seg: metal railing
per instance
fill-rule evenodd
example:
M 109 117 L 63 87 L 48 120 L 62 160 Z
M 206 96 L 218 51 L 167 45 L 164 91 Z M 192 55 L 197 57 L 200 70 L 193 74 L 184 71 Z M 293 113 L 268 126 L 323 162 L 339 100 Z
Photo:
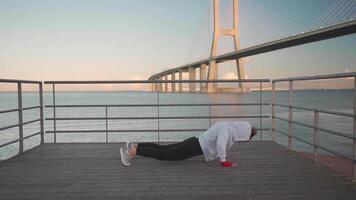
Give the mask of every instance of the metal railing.
M 57 133 L 105 133 L 106 137 L 106 142 L 110 142 L 107 134 L 115 132 L 157 132 L 157 141 L 161 141 L 160 132 L 184 132 L 205 131 L 205 129 L 161 129 L 160 120 L 173 119 L 209 119 L 209 125 L 211 125 L 211 119 L 246 118 L 259 119 L 260 140 L 262 140 L 262 131 L 272 131 L 272 140 L 276 141 L 276 133 L 284 135 L 288 137 L 288 148 L 291 148 L 293 139 L 300 141 L 313 147 L 314 160 L 318 162 L 319 149 L 323 150 L 353 162 L 353 175 L 352 179 L 356 181 L 356 73 L 344 73 L 342 74 L 337 74 L 280 79 L 272 80 L 272 103 L 264 103 L 262 93 L 263 83 L 271 83 L 269 79 L 229 80 L 160 80 L 138 81 L 45 81 L 44 84 L 52 86 L 52 104 L 44 106 L 53 110 L 53 117 L 43 118 L 43 82 L 0 79 L 0 83 L 17 83 L 18 108 L 4 110 L 0 111 L 0 114 L 14 112 L 18 112 L 19 123 L 5 127 L 1 127 L 0 131 L 16 127 L 19 127 L 19 138 L 15 140 L 0 145 L 0 149 L 14 143 L 19 142 L 19 153 L 23 153 L 23 141 L 31 137 L 41 134 L 41 144 L 44 144 L 44 120 L 53 121 L 53 130 L 47 130 L 46 133 L 50 133 L 54 135 L 54 143 L 57 143 Z M 160 95 L 161 91 L 152 92 L 157 94 L 157 102 L 150 104 L 113 104 L 91 105 L 60 105 L 56 104 L 56 85 L 99 84 L 155 84 L 178 83 L 187 83 L 191 84 L 200 83 L 242 83 L 240 82 L 255 83 L 259 84 L 259 102 L 239 103 L 226 103 L 166 104 L 160 102 Z M 293 104 L 293 83 L 297 81 L 302 81 L 326 79 L 349 78 L 353 78 L 353 91 L 354 95 L 353 106 L 353 114 L 307 107 Z M 353 132 L 352 136 L 344 133 L 319 126 L 319 117 L 320 113 L 353 118 Z M 353 141 L 353 154 L 352 158 L 346 155 L 319 144 L 319 133 L 320 131 L 351 140 Z M 108 114 L 109 108 L 123 108 L 132 107 L 148 107 L 157 108 L 157 116 L 149 117 L 110 117 Z M 56 122 L 66 120 L 71 121 L 82 120 L 86 121 L 95 120 L 105 121 L 105 129 L 95 130 L 58 130 Z M 157 128 L 148 130 L 138 129 L 122 130 L 124 129 L 110 129 L 108 120 L 157 120 Z M 185 106 L 198 107 L 209 107 L 209 115 L 191 116 L 160 116 L 160 107 L 183 107 Z M 56 116 L 56 110 L 63 108 L 105 108 L 105 117 L 72 117 L 68 118 Z M 211 115 L 211 107 L 222 107 L 224 106 L 255 106 L 259 107 L 259 115 Z M 38 84 L 40 105 L 39 106 L 23 107 L 22 102 L 22 84 Z M 288 82 L 289 90 L 288 105 L 280 104 L 276 104 L 276 83 L 281 82 Z M 310 142 L 294 134 L 292 130 L 294 124 L 313 129 L 313 142 Z M 314 116 L 313 125 L 298 121 L 293 119 L 293 110 L 300 110 L 313 112 Z M 41 122 L 41 131 L 24 137 L 23 134 L 23 125 Z M 23 120 L 23 110 L 40 109 L 40 118 L 25 122 Z M 275 107 L 288 108 L 288 119 L 276 116 Z M 276 119 L 288 123 L 288 129 L 287 133 L 277 129 L 275 125 Z M 262 119 L 271 118 L 272 125 L 271 129 L 263 127 Z M 263 115 L 263 106 L 272 106 L 271 115 Z
M 263 106 L 270 106 L 270 103 L 263 103 L 262 90 L 263 83 L 270 83 L 270 79 L 251 79 L 247 80 L 175 80 L 160 80 L 144 81 L 140 80 L 118 81 L 45 81 L 44 84 L 52 86 L 52 105 L 45 105 L 46 108 L 51 108 L 53 111 L 53 116 L 45 119 L 49 121 L 53 121 L 53 130 L 46 131 L 46 133 L 50 133 L 54 135 L 54 143 L 57 143 L 57 134 L 60 133 L 106 133 L 106 142 L 109 142 L 108 133 L 131 132 L 157 132 L 157 142 L 161 141 L 160 132 L 193 132 L 204 131 L 207 129 L 161 129 L 160 120 L 173 119 L 209 119 L 209 123 L 211 126 L 211 119 L 254 118 L 260 119 L 260 124 L 258 130 L 260 130 L 260 140 L 262 140 L 262 131 L 266 130 L 270 131 L 270 128 L 263 128 L 262 121 L 263 118 L 270 118 L 270 115 L 262 115 Z M 187 83 L 191 84 L 202 83 L 242 83 L 240 82 L 249 83 L 259 83 L 260 98 L 258 103 L 210 103 L 188 104 L 162 104 L 160 101 L 160 95 L 161 91 L 158 90 L 152 93 L 156 93 L 157 99 L 156 103 L 152 104 L 113 104 L 91 105 L 56 105 L 56 85 L 90 84 L 88 85 L 97 84 L 148 84 Z M 122 107 L 120 108 L 129 107 L 157 107 L 157 116 L 149 117 L 108 117 L 108 110 L 115 107 Z M 60 118 L 56 116 L 57 109 L 62 108 L 81 108 L 79 107 L 94 108 L 105 108 L 105 117 L 82 117 Z M 57 130 L 57 121 L 75 121 L 77 120 L 100 120 L 105 121 L 105 129 L 91 130 Z M 209 115 L 205 116 L 160 116 L 160 107 L 182 107 L 184 106 L 197 107 L 209 107 Z M 108 120 L 157 120 L 157 129 L 129 129 L 131 130 L 113 129 L 109 128 Z M 211 116 L 211 107 L 220 107 L 222 106 L 258 106 L 260 110 L 260 115 L 228 115 Z
M 352 180 L 356 182 L 356 73 L 344 73 L 340 74 L 336 74 L 313 76 L 291 78 L 272 80 L 272 140 L 275 141 L 275 133 L 279 133 L 288 137 L 288 148 L 291 149 L 292 147 L 292 139 L 294 139 L 304 143 L 312 146 L 314 150 L 313 155 L 315 161 L 318 162 L 318 150 L 320 149 L 348 160 L 352 161 L 353 165 L 352 172 Z M 341 112 L 324 110 L 315 108 L 310 108 L 302 106 L 297 106 L 293 105 L 293 83 L 297 81 L 305 81 L 327 79 L 338 79 L 340 78 L 353 78 L 353 93 L 354 97 L 353 102 L 353 114 Z M 319 115 L 320 113 L 353 118 L 353 132 L 352 136 L 338 131 L 332 130 L 325 128 L 319 126 Z M 323 146 L 319 144 L 319 133 L 320 131 L 328 133 L 337 136 L 352 140 L 353 144 L 353 154 L 351 158 L 343 153 L 335 151 L 327 147 Z M 288 101 L 289 99 L 288 105 L 280 104 L 276 104 L 276 82 L 288 82 L 289 89 L 288 90 Z M 294 120 L 293 119 L 293 111 L 294 109 L 313 112 L 314 116 L 313 125 L 308 124 Z M 310 142 L 304 139 L 293 134 L 293 124 L 296 124 L 305 127 L 313 129 L 313 142 Z M 277 107 L 288 108 L 288 112 L 289 114 L 288 119 L 276 116 L 275 109 Z M 286 133 L 280 130 L 276 129 L 275 122 L 276 119 L 288 123 L 288 132 Z
M 44 128 L 43 105 L 43 86 L 42 82 L 36 81 L 22 80 L 18 80 L 0 79 L 0 83 L 4 83 L 17 84 L 17 104 L 18 104 L 17 108 L 5 110 L 0 110 L 0 114 L 18 112 L 18 124 L 10 125 L 5 127 L 1 127 L 0 130 L 1 131 L 17 127 L 19 128 L 19 135 L 18 139 L 10 141 L 0 145 L 0 149 L 9 145 L 19 142 L 19 153 L 24 153 L 24 140 L 31 138 L 38 135 L 41 135 L 41 144 L 45 143 L 44 142 Z M 33 84 L 38 85 L 39 101 L 39 105 L 30 107 L 23 107 L 23 93 L 22 89 L 23 84 Z M 23 117 L 23 111 L 28 110 L 32 110 L 34 109 L 40 109 L 40 115 L 38 119 L 33 120 L 24 122 Z M 26 136 L 24 136 L 24 130 L 23 126 L 29 124 L 35 123 L 36 122 L 40 122 L 40 131 Z

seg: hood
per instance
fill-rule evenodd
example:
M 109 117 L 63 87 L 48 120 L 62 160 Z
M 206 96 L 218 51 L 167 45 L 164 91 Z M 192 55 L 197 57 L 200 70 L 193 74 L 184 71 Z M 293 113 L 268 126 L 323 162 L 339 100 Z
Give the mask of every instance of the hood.
M 238 122 L 233 122 L 233 127 L 231 131 L 232 133 L 232 137 L 233 141 L 246 141 L 250 139 L 251 133 L 251 128 L 252 128 L 250 123 L 248 122 L 240 121 L 236 121 Z

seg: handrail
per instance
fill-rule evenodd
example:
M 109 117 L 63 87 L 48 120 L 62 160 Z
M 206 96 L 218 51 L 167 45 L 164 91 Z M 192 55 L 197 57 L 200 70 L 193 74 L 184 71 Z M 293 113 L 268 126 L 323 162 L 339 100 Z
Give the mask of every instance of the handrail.
M 113 80 L 104 80 L 84 81 L 44 81 L 44 84 L 135 84 L 154 83 L 237 83 L 244 82 L 248 83 L 257 82 L 270 82 L 270 79 L 247 79 L 241 80 L 231 79 L 227 79 L 225 80 L 119 80 L 121 81 Z
M 25 80 L 7 79 L 0 79 L 0 83 L 19 83 L 34 84 L 42 84 L 42 81 Z
M 318 75 L 312 76 L 294 77 L 290 78 L 276 79 L 272 80 L 272 82 L 278 82 L 295 81 L 312 80 L 332 79 L 341 78 L 356 77 L 356 72 L 351 72 L 349 73 L 344 73 L 332 74 Z
M 232 115 L 230 116 L 180 116 L 154 117 L 85 117 L 61 118 L 44 118 L 47 120 L 51 120 L 49 121 L 56 120 L 60 120 L 64 121 L 68 120 L 69 121 L 73 120 L 74 121 L 81 120 L 85 121 L 86 120 L 143 120 L 162 119 L 207 119 L 212 118 L 219 119 L 238 118 L 270 118 L 270 116 L 268 115 L 261 115 L 263 116 L 257 115 L 240 115 L 238 116 Z
M 165 107 L 191 107 L 195 106 L 200 107 L 213 106 L 211 107 L 224 106 L 258 106 L 262 104 L 258 103 L 227 103 L 225 104 L 213 103 L 211 104 L 99 104 L 95 105 L 91 104 L 85 105 L 46 105 L 45 107 L 51 108 L 55 107 L 60 108 L 79 107 L 158 107 L 156 106 Z M 269 103 L 262 103 L 263 106 L 267 106 L 272 105 Z
M 55 132 L 60 133 L 98 133 L 103 132 L 101 133 L 110 132 L 110 133 L 117 132 L 128 132 L 126 133 L 132 132 L 136 133 L 137 132 L 159 132 L 157 131 L 164 132 L 197 132 L 206 131 L 206 129 L 144 129 L 134 130 L 128 129 L 110 130 L 106 130 L 100 129 L 102 130 L 58 130 Z M 262 128 L 264 129 L 257 128 L 256 130 L 258 131 L 265 130 L 265 131 L 269 131 L 271 129 Z M 45 131 L 48 133 L 54 133 L 54 131 Z

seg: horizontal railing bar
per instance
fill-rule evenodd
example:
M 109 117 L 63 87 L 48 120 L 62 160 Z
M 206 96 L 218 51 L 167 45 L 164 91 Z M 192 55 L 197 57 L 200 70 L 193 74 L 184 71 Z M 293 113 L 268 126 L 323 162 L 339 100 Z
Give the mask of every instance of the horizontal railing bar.
M 335 111 L 322 110 L 322 109 L 311 108 L 299 106 L 291 106 L 283 104 L 273 104 L 276 106 L 288 108 L 290 107 L 296 109 L 301 110 L 312 111 L 312 112 L 316 111 L 320 113 L 330 114 L 349 117 L 354 117 L 354 115 L 350 113 L 347 113 Z
M 145 130 L 56 130 L 56 133 L 95 133 L 118 132 L 159 132 L 157 131 L 164 132 L 192 132 L 205 131 L 208 129 L 159 129 L 161 130 L 155 129 L 149 129 Z M 266 129 L 255 129 L 258 131 L 262 130 L 265 131 L 272 130 L 270 129 L 264 128 Z M 46 133 L 54 133 L 54 131 L 46 131 Z
M 21 111 L 26 110 L 28 110 L 40 108 L 40 106 L 31 106 L 33 107 L 28 107 L 20 109 L 14 109 L 4 110 L 0 111 L 0 114 L 5 113 L 14 112 L 23 110 Z
M 40 119 L 35 119 L 37 120 L 33 120 L 25 122 L 21 124 L 16 124 L 5 127 L 0 128 L 0 131 L 6 130 L 12 128 L 17 127 L 21 125 L 31 124 L 32 123 L 37 122 L 42 120 Z
M 22 110 L 29 110 L 41 108 L 41 106 L 34 106 L 30 107 L 22 108 Z
M 311 125 L 301 122 L 293 120 L 291 120 L 291 123 L 297 124 L 303 126 L 310 128 L 314 129 L 312 128 L 315 128 Z M 274 118 L 285 122 L 289 122 L 289 121 L 288 119 L 276 116 L 272 117 Z
M 22 123 L 22 125 L 25 125 L 37 122 L 41 121 L 41 119 L 35 119 L 37 120 L 33 120 Z
M 12 128 L 17 127 L 21 124 L 16 124 L 12 125 L 0 128 L 0 131 L 6 130 Z
M 313 146 L 313 143 L 310 142 L 301 138 L 297 137 L 293 135 L 289 135 L 289 134 L 279 130 L 275 129 L 272 131 L 274 131 L 281 134 L 289 137 L 289 136 L 293 138 L 294 139 L 296 139 L 302 142 L 310 145 Z
M 40 84 L 43 82 L 39 81 L 25 80 L 8 79 L 7 79 L 0 79 L 0 83 L 23 83 L 36 84 Z
M 289 120 L 288 119 L 276 116 L 273 116 L 274 119 L 278 119 L 285 122 L 289 122 Z
M 247 79 L 241 80 L 231 79 L 227 79 L 225 80 L 120 80 L 122 81 L 114 80 L 110 80 L 104 81 L 106 80 L 86 81 L 44 81 L 44 84 L 131 84 L 138 83 L 136 84 L 151 83 L 237 83 L 244 82 L 249 83 L 256 82 L 260 83 L 261 82 L 270 82 L 270 79 Z
M 318 130 L 329 133 L 333 135 L 335 135 L 346 138 L 350 139 L 354 139 L 353 136 L 347 135 L 347 134 L 336 131 L 330 129 L 324 128 L 319 127 L 318 129 L 317 127 Z
M 315 111 L 315 109 L 303 107 L 294 106 L 290 106 L 285 104 L 272 104 L 275 106 L 287 108 L 291 107 L 292 108 L 300 109 L 310 111 Z
M 176 107 L 193 106 L 259 106 L 262 104 L 258 103 L 231 103 L 221 104 L 215 103 L 217 104 L 116 104 L 118 105 L 112 104 L 90 105 L 47 105 L 44 107 L 51 108 L 55 107 L 57 108 L 76 107 L 158 107 L 156 106 L 165 107 L 171 107 L 178 106 Z M 272 105 L 269 103 L 264 103 L 261 105 L 267 106 Z
M 56 130 L 56 133 L 97 133 L 114 132 L 158 132 L 158 130 L 159 129 L 149 129 L 145 130 Z M 159 131 L 162 132 L 176 132 L 199 131 L 206 131 L 206 129 L 160 129 Z M 46 133 L 54 133 L 54 131 L 46 131 Z
M 321 149 L 328 152 L 336 155 L 343 158 L 348 160 L 353 161 L 353 160 L 346 155 L 335 151 L 327 148 L 321 145 L 316 146 L 320 149 Z
M 9 110 L 4 110 L 0 111 L 0 114 L 14 112 L 19 111 L 19 109 L 7 109 Z
M 160 117 L 112 117 L 104 118 L 106 117 L 101 117 L 89 118 L 91 117 L 85 118 L 46 118 L 46 120 L 71 120 L 141 120 L 160 119 L 202 119 L 217 118 L 215 119 L 224 118 L 270 118 L 270 116 L 268 115 L 258 116 L 260 115 L 252 116 L 254 115 L 250 116 L 180 116 Z
M 24 137 L 19 139 L 17 139 L 13 141 L 8 142 L 0 145 L 0 148 L 2 148 L 11 144 L 24 140 L 37 135 L 41 134 L 41 132 L 37 132 L 39 133 L 35 133 Z
M 332 130 L 326 128 L 318 127 L 319 128 L 315 128 L 318 130 L 329 133 L 333 135 L 334 135 L 350 139 L 353 139 L 353 137 L 344 133 Z M 292 119 L 291 123 L 299 125 L 313 129 L 314 129 L 314 126 L 301 122 L 293 120 Z M 289 120 L 287 119 L 275 116 L 274 117 L 274 118 L 282 121 L 289 122 Z
M 338 152 L 332 150 L 320 145 L 315 145 L 316 147 L 323 150 L 336 155 L 345 159 L 352 161 L 352 159 L 348 157 L 348 156 Z M 292 138 L 300 141 L 304 143 L 308 144 L 312 146 L 314 146 L 314 145 L 314 144 L 301 138 L 297 137 L 293 135 L 288 135 L 288 134 L 284 132 L 279 130 L 274 129 L 272 130 L 278 133 L 283 135 L 292 137 Z
M 295 77 L 279 79 L 272 80 L 272 82 L 277 82 L 294 81 L 311 80 L 331 79 L 342 78 L 355 77 L 356 75 L 356 73 L 355 72 L 351 72 L 349 73 L 345 73 L 331 74 L 319 75 L 313 76 Z
M 309 128 L 314 129 L 314 126 L 312 125 L 301 122 L 294 120 L 290 121 L 294 124 L 295 124 Z

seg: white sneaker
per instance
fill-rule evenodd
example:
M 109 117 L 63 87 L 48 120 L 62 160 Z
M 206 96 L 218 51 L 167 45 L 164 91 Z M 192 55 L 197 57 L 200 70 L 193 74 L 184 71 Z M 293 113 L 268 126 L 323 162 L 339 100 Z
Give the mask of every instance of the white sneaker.
M 130 160 L 133 158 L 128 154 L 127 150 L 124 150 L 123 148 L 120 148 L 120 152 L 122 164 L 127 167 L 131 165 Z
M 126 142 L 126 150 L 128 150 L 132 148 L 132 146 L 136 143 L 130 142 Z

